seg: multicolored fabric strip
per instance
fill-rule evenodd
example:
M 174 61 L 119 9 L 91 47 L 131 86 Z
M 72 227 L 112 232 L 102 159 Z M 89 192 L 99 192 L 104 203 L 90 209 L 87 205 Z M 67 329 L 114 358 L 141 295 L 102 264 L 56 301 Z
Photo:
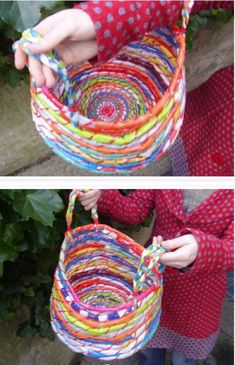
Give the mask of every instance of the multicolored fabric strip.
M 20 48 L 29 56 L 35 58 L 50 68 L 59 76 L 65 87 L 68 105 L 73 105 L 74 97 L 73 90 L 71 86 L 68 72 L 64 63 L 61 59 L 58 54 L 55 50 L 49 51 L 47 53 L 43 54 L 32 53 L 29 48 L 29 45 L 33 43 L 39 43 L 44 38 L 34 29 L 27 29 L 22 33 L 22 37 L 17 41 L 13 45 L 13 50 L 15 51 Z
M 66 218 L 70 234 L 66 234 L 61 248 L 58 266 L 57 266 L 51 298 L 51 320 L 52 328 L 60 339 L 72 350 L 102 360 L 110 360 L 126 358 L 145 346 L 152 337 L 159 323 L 161 312 L 162 284 L 162 275 L 155 263 L 151 266 L 150 262 L 155 259 L 150 256 L 150 252 L 156 252 L 157 246 L 145 250 L 132 239 L 124 234 L 108 226 L 99 224 L 92 224 L 71 230 L 71 214 L 74 208 L 76 198 L 79 194 L 79 190 L 71 191 Z M 140 278 L 142 284 L 138 288 L 138 292 L 134 291 L 133 282 L 138 284 Z M 144 281 L 139 275 L 140 271 L 145 272 Z
M 162 254 L 166 252 L 166 251 L 160 244 L 154 243 L 153 244 L 147 247 L 143 252 L 140 261 L 140 265 L 138 269 L 137 273 L 133 281 L 133 287 L 134 291 L 138 291 L 142 290 L 143 283 L 146 281 L 146 277 L 150 274 L 152 269 L 157 265 L 159 273 L 164 271 L 164 266 L 158 262 L 161 255 Z M 146 267 L 145 260 L 146 257 L 150 257 L 150 261 L 146 269 Z
M 69 197 L 69 201 L 66 214 L 67 232 L 70 232 L 72 229 L 72 224 L 73 216 L 75 205 L 75 203 L 81 192 L 85 192 L 84 193 L 89 191 L 89 189 L 85 189 L 81 190 L 77 189 L 73 189 L 75 190 L 72 190 Z M 98 219 L 97 206 L 95 206 L 91 211 L 91 215 L 95 225 L 99 223 Z
M 188 1 L 184 1 L 184 6 L 182 10 L 182 25 L 185 30 L 187 26 L 189 21 L 190 13 L 194 3 L 194 0 L 190 0 Z

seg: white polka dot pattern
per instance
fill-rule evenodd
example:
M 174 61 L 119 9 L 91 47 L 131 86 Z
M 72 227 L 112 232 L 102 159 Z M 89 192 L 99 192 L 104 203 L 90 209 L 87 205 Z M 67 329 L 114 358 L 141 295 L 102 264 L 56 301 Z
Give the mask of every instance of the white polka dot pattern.
M 183 146 L 185 155 L 181 154 L 181 159 L 178 154 L 176 173 L 178 175 L 177 170 L 181 171 L 180 165 L 185 164 L 185 156 L 187 156 L 187 160 L 189 175 L 194 176 L 234 176 L 234 123 L 233 107 L 234 103 L 234 89 L 234 81 L 233 66 L 229 66 L 215 73 L 211 78 L 198 88 L 188 93 L 187 98 L 184 122 L 181 129 L 180 137 L 183 141 Z M 175 151 L 173 146 L 172 151 Z
M 99 49 L 98 55 L 99 61 L 106 61 L 120 50 L 120 44 L 125 45 L 131 41 L 135 40 L 142 36 L 146 31 L 150 31 L 156 28 L 175 24 L 180 17 L 183 4 L 183 1 L 176 1 L 169 0 L 165 1 L 89 1 L 85 3 L 78 4 L 75 6 L 80 8 L 88 13 L 95 24 L 96 30 L 96 38 L 99 46 L 105 46 Z M 195 12 L 213 7 L 220 7 L 233 8 L 233 2 L 231 1 L 224 2 L 218 1 L 195 1 L 192 11 Z M 117 37 L 118 41 L 114 43 L 110 44 L 109 37 L 104 37 L 108 30 L 110 33 L 110 38 Z M 127 31 L 126 36 L 119 32 L 121 28 Z M 101 23 L 102 27 L 96 25 Z M 137 26 L 140 30 L 136 30 Z

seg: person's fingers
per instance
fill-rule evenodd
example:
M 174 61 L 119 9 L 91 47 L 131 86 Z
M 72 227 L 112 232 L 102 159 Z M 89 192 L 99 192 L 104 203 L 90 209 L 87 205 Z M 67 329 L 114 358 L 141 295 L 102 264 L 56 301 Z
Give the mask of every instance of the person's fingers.
M 160 261 L 162 265 L 172 267 L 176 269 L 181 269 L 187 266 L 182 265 L 182 263 L 180 262 L 173 262 L 165 264 L 164 264 Z
M 65 9 L 54 14 L 42 20 L 39 24 L 34 27 L 43 37 L 52 31 L 51 30 L 57 26 L 61 26 L 63 20 L 67 29 L 68 23 L 72 32 L 69 35 L 70 39 L 78 41 L 83 41 L 87 40 L 94 39 L 96 35 L 95 26 L 92 20 L 89 15 L 85 12 L 79 9 Z
M 84 200 L 86 201 L 81 201 L 81 203 L 85 208 L 90 205 L 93 204 L 95 204 L 97 200 L 95 197 L 93 197 L 89 199 Z
M 63 10 L 49 16 L 44 19 L 33 28 L 38 31 L 42 36 L 44 36 L 50 32 L 51 30 L 52 29 L 59 24 L 64 17 L 64 10 Z
M 90 210 L 95 207 L 96 203 L 94 200 L 93 202 L 83 208 L 87 211 Z
M 89 210 L 93 208 L 96 204 L 101 195 L 101 191 L 99 190 L 92 190 L 86 193 L 81 193 L 80 197 L 80 201 L 83 206 L 85 210 Z
M 42 65 L 42 69 L 45 79 L 46 86 L 49 88 L 52 88 L 55 84 L 55 77 L 53 72 L 50 68 L 45 65 Z
M 24 68 L 26 66 L 27 62 L 27 56 L 22 50 L 18 48 L 15 53 L 15 57 L 14 59 L 15 63 L 15 67 L 20 70 Z
M 182 247 L 172 252 L 167 252 L 161 255 L 161 263 L 166 264 L 172 263 L 175 262 L 180 262 L 185 260 L 188 258 L 187 255 L 187 250 L 185 250 L 185 246 Z
M 56 48 L 56 50 L 60 56 L 66 64 L 71 64 L 83 62 L 88 60 L 96 56 L 98 51 L 97 46 L 97 41 L 95 40 L 80 42 L 78 42 L 66 40 L 66 41 L 59 44 Z
M 99 193 L 100 191 L 98 189 L 94 189 L 92 190 L 91 190 L 87 192 L 81 192 L 80 196 L 79 197 L 80 201 L 83 202 L 90 199 L 91 198 L 92 198 L 96 197 Z
M 42 64 L 37 60 L 32 57 L 29 57 L 29 70 L 36 83 L 38 87 L 42 87 L 45 83 L 45 77 L 42 68 Z
M 180 237 L 170 240 L 163 241 L 161 244 L 163 248 L 164 248 L 168 251 L 171 251 L 176 249 L 187 244 L 187 237 L 185 236 L 180 236 Z
M 29 50 L 34 53 L 43 53 L 45 52 L 53 49 L 70 35 L 74 30 L 74 23 L 72 22 L 68 22 L 68 21 L 67 17 L 65 17 L 50 30 L 50 32 L 44 35 L 42 31 L 40 32 L 40 27 L 34 29 L 38 29 L 40 33 L 44 36 L 41 42 L 37 43 L 30 44 L 29 46 Z
M 185 267 L 186 267 L 193 262 L 196 258 L 196 251 L 190 246 L 182 246 L 182 247 L 173 252 L 169 252 L 162 254 L 159 261 L 163 264 L 166 265 L 178 268 L 180 265 L 180 268 Z
M 170 265 L 175 262 L 177 261 L 178 255 L 175 256 L 174 253 L 169 252 L 171 253 L 166 253 L 162 254 L 159 260 L 159 262 L 165 265 Z
M 153 245 L 161 245 L 161 244 L 163 240 L 162 236 L 158 235 L 160 236 L 154 236 L 152 242 Z
M 153 236 L 152 243 L 153 245 L 157 244 L 158 240 L 157 236 Z

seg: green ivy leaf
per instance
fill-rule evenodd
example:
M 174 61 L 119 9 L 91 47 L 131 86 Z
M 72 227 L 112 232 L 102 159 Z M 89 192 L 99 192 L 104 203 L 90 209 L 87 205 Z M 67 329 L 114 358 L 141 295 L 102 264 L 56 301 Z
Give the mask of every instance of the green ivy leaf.
M 0 72 L 0 80 L 7 82 L 13 88 L 14 88 L 18 85 L 20 80 L 22 79 L 22 75 L 19 70 L 17 70 L 14 68 L 9 68 L 9 67 L 5 69 L 5 73 L 4 70 Z
M 231 10 L 224 11 L 223 9 L 219 9 L 217 17 L 218 20 L 224 23 L 228 22 L 232 17 L 232 15 L 233 15 Z
M 18 251 L 13 247 L 9 244 L 5 242 L 2 240 L 0 240 L 0 262 L 9 261 L 13 261 L 17 258 L 18 254 Z
M 24 279 L 24 285 L 34 285 L 32 286 L 37 287 L 43 284 L 51 283 L 51 279 L 49 275 L 46 275 L 39 273 L 38 274 L 34 276 L 30 275 L 25 276 Z
M 1 189 L 0 194 L 0 198 L 3 198 L 5 202 L 6 201 L 9 201 L 9 197 L 11 200 L 14 199 L 15 193 L 19 193 L 20 190 L 18 189 L 19 190 L 11 189 Z
M 10 320 L 15 317 L 15 308 L 11 301 L 9 300 L 4 299 L 4 301 L 0 300 L 0 324 Z
M 28 297 L 34 297 L 35 296 L 35 292 L 33 287 L 29 287 L 31 288 L 27 288 L 25 291 L 25 296 Z
M 15 282 L 11 282 L 8 287 L 3 290 L 2 297 L 4 301 L 7 297 L 14 296 L 14 300 L 15 298 L 17 303 L 21 294 L 25 292 L 25 287 Z
M 43 274 L 48 274 L 50 267 L 54 267 L 57 265 L 59 253 L 60 252 L 56 253 L 54 248 L 54 250 L 52 250 L 47 249 L 42 251 L 38 260 L 37 265 L 38 263 L 38 270 L 39 272 L 38 275 L 40 275 L 39 273 Z
M 24 240 L 23 240 L 17 244 L 17 249 L 20 251 L 18 252 L 23 252 L 27 250 L 29 248 L 28 243 Z
M 151 212 L 147 217 L 143 223 L 142 222 L 141 226 L 146 227 L 150 227 L 151 224 L 154 216 L 155 215 Z
M 26 338 L 30 338 L 30 339 L 35 337 L 37 332 L 36 331 L 28 321 L 25 321 L 20 324 L 17 331 L 17 336 Z
M 52 8 L 61 1 L 21 1 L 0 1 L 0 18 L 6 23 L 19 32 L 21 32 L 25 29 L 33 26 L 40 20 L 41 14 L 41 8 L 50 9 Z
M 63 202 L 58 193 L 53 190 L 38 190 L 34 192 L 29 194 L 28 195 L 27 191 L 21 192 L 16 196 L 13 202 L 13 206 L 14 210 L 22 215 L 23 220 L 27 220 L 31 218 L 36 221 L 41 223 L 46 226 L 52 226 L 55 218 L 54 212 L 58 212 L 64 208 Z
M 192 48 L 192 42 L 193 38 L 201 29 L 210 28 L 216 21 L 219 22 L 225 23 L 229 21 L 232 17 L 234 13 L 230 10 L 224 9 L 212 9 L 210 10 L 205 10 L 200 12 L 196 14 L 191 14 L 190 17 L 190 21 L 186 31 L 186 38 L 187 50 L 191 50 Z
M 41 223 L 34 221 L 30 221 L 29 224 L 29 230 L 31 233 L 32 240 L 37 249 L 41 246 L 45 246 L 44 247 L 51 244 L 52 234 L 53 231 L 51 227 L 46 226 Z
M 22 230 L 22 226 L 18 223 L 10 223 L 6 224 L 3 224 L 1 227 L 1 238 L 2 240 L 10 245 L 14 246 L 16 249 L 16 245 L 17 243 L 22 241 L 24 236 L 24 234 Z

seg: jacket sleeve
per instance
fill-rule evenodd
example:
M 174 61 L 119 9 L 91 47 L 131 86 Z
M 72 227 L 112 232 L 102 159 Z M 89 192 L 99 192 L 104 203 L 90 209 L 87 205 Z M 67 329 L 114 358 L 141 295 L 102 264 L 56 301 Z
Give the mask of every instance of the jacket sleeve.
M 120 50 L 124 46 L 130 42 L 139 38 L 146 32 L 162 26 L 171 26 L 180 18 L 183 4 L 183 1 L 169 1 L 88 1 L 74 6 L 88 13 L 95 25 L 98 50 L 98 61 L 102 62 L 106 61 Z M 215 7 L 233 8 L 233 1 L 196 1 L 191 11 L 196 12 Z
M 145 219 L 154 208 L 154 202 L 155 190 L 145 189 L 147 190 L 138 190 L 131 192 L 128 196 L 124 196 L 117 190 L 104 190 L 101 197 L 98 202 L 98 211 L 103 214 L 121 223 L 128 224 L 138 224 L 144 221 Z
M 182 1 L 98 1 L 88 1 L 77 6 L 88 13 L 95 25 L 98 50 L 98 61 L 101 62 L 105 61 L 118 52 L 126 44 L 141 37 L 144 33 L 160 26 L 174 24 L 177 19 L 179 18 L 182 5 Z
M 207 234 L 199 230 L 193 229 L 185 229 L 180 232 L 181 236 L 182 235 L 190 233 L 193 234 L 197 241 L 198 245 L 198 254 L 197 258 L 194 263 L 190 269 L 190 271 L 222 271 L 234 271 L 234 223 L 233 219 L 224 232 L 222 237 L 220 238 L 210 234 Z

